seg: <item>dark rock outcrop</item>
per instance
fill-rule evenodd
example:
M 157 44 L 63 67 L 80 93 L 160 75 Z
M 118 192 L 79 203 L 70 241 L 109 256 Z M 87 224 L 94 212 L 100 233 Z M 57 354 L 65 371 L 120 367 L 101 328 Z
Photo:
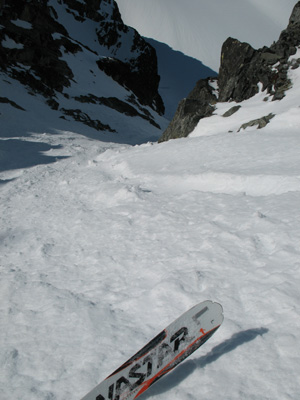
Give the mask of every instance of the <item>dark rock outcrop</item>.
M 1 0 L 0 5 L 0 70 L 17 80 L 27 87 L 30 94 L 41 94 L 45 97 L 45 101 L 53 110 L 59 110 L 65 114 L 68 108 L 60 106 L 57 100 L 57 93 L 62 94 L 66 99 L 70 98 L 66 90 L 76 83 L 74 71 L 65 54 L 81 58 L 95 59 L 93 70 L 102 74 L 99 69 L 105 73 L 128 91 L 128 101 L 127 106 L 120 107 L 120 102 L 108 100 L 101 103 L 120 112 L 138 107 L 142 111 L 140 115 L 151 123 L 155 124 L 145 107 L 149 107 L 161 115 L 165 112 L 163 102 L 158 92 L 159 78 L 157 70 L 157 60 L 155 51 L 133 28 L 129 28 L 123 22 L 116 2 L 112 0 L 58 0 L 54 1 L 46 0 L 33 1 L 29 0 Z M 96 120 L 94 124 L 89 121 L 89 116 L 80 113 L 73 105 L 70 109 L 69 115 L 97 129 L 106 129 L 106 125 Z M 74 34 L 74 26 L 78 25 L 78 32 L 83 31 L 83 39 L 86 35 L 84 31 L 87 23 L 92 36 L 91 43 L 81 40 L 80 34 Z M 66 20 L 72 29 L 63 25 Z M 135 104 L 131 99 L 133 95 Z M 93 44 L 98 41 L 97 45 Z
M 179 103 L 177 110 L 173 119 L 163 134 L 159 141 L 160 142 L 176 138 L 185 137 L 193 131 L 200 119 L 211 115 L 214 110 L 214 104 L 216 103 L 217 99 L 212 83 L 214 79 L 207 78 L 197 82 L 196 86 L 188 96 Z
M 99 97 L 92 94 L 85 95 L 77 96 L 76 95 L 75 100 L 82 103 L 89 103 L 103 105 L 112 109 L 116 110 L 121 113 L 133 117 L 137 117 L 137 116 L 146 120 L 151 124 L 159 129 L 159 127 L 156 123 L 151 115 L 146 109 L 142 109 L 140 113 L 137 109 L 131 105 L 126 102 L 119 99 L 115 97 Z
M 157 59 L 155 49 L 141 37 L 136 30 L 125 25 L 122 20 L 117 4 L 114 1 L 114 6 L 112 13 L 99 23 L 99 28 L 97 32 L 99 43 L 108 48 L 111 53 L 110 57 L 101 57 L 97 63 L 99 68 L 123 86 L 129 88 L 136 95 L 140 102 L 144 105 L 150 106 L 160 114 L 164 114 L 164 107 L 162 99 L 158 93 L 158 89 L 160 78 L 157 72 Z M 122 41 L 125 36 L 126 46 L 130 46 L 130 54 L 123 55 L 124 51 Z
M 252 120 L 246 123 L 242 124 L 238 131 L 238 132 L 243 129 L 243 130 L 249 127 L 257 126 L 257 129 L 260 129 L 266 126 L 275 115 L 272 113 L 257 119 Z
M 110 125 L 104 124 L 100 121 L 96 119 L 91 119 L 90 116 L 79 109 L 68 109 L 62 108 L 61 110 L 65 115 L 70 116 L 76 121 L 82 122 L 83 123 L 99 131 L 115 132 L 116 131 L 109 126 Z M 64 116 L 60 117 L 65 119 L 65 117 Z
M 154 49 L 147 49 L 142 55 L 128 63 L 115 58 L 101 58 L 97 63 L 99 68 L 105 72 L 109 76 L 110 76 L 121 85 L 130 89 L 137 97 L 142 105 L 149 105 L 162 115 L 164 111 L 164 107 L 162 99 L 158 93 L 159 77 L 155 72 L 157 69 L 157 65 L 152 63 L 148 63 L 148 60 L 152 58 L 156 59 Z M 152 54 L 148 54 L 149 50 Z
M 300 0 L 295 6 L 290 17 L 288 26 L 280 35 L 279 40 L 269 47 L 266 47 L 256 50 L 247 43 L 243 43 L 233 38 L 229 38 L 224 42 L 221 52 L 221 61 L 218 79 L 218 98 L 213 102 L 209 96 L 205 102 L 207 89 L 205 81 L 198 82 L 197 86 L 202 89 L 194 92 L 193 100 L 196 106 L 199 101 L 199 107 L 195 106 L 195 112 L 189 111 L 188 113 L 183 106 L 186 99 L 180 103 L 177 111 L 173 119 L 167 129 L 163 134 L 160 141 L 181 137 L 185 137 L 194 129 L 188 121 L 197 121 L 212 114 L 214 109 L 213 104 L 217 102 L 228 102 L 230 101 L 241 102 L 250 98 L 258 93 L 260 83 L 263 91 L 266 90 L 273 100 L 280 100 L 285 96 L 285 92 L 292 86 L 287 73 L 289 68 L 298 68 L 300 64 L 300 59 L 289 63 L 289 57 L 295 54 L 300 43 Z M 209 111 L 205 113 L 202 112 L 203 109 Z M 266 117 L 262 117 L 263 124 Z M 259 122 L 253 125 L 259 125 Z
M 62 91 L 64 87 L 68 87 L 73 76 L 72 72 L 65 61 L 61 60 L 60 42 L 53 39 L 53 33 L 63 34 L 66 39 L 68 34 L 64 27 L 60 24 L 51 16 L 52 8 L 47 6 L 47 1 L 35 2 L 16 0 L 11 0 L 3 3 L 1 10 L 1 23 L 4 27 L 0 32 L 0 68 L 8 72 L 22 83 L 29 86 L 34 91 L 41 93 L 46 96 L 53 96 L 56 91 Z M 17 45 L 7 46 L 2 44 L 8 41 Z M 13 22 L 18 20 L 23 22 L 23 24 L 17 24 Z M 21 69 L 19 64 L 26 67 Z M 78 45 L 73 51 L 78 50 Z M 24 28 L 27 24 L 29 29 Z
M 221 57 L 221 64 L 219 72 L 219 102 L 232 101 L 241 102 L 255 95 L 259 91 L 258 84 L 262 83 L 262 91 L 266 90 L 276 100 L 283 99 L 285 91 L 289 88 L 290 83 L 287 76 L 288 66 L 288 58 L 296 52 L 297 41 L 291 41 L 289 34 L 282 33 L 278 41 L 269 48 L 264 47 L 258 50 L 253 49 L 249 44 L 240 42 L 232 38 L 228 38 L 222 46 Z M 291 32 L 291 28 L 287 28 L 284 32 Z M 298 45 L 300 42 L 300 36 L 298 36 Z
M 251 82 L 252 76 L 248 74 L 250 71 L 256 75 L 259 68 L 257 62 L 253 63 L 250 61 L 255 58 L 256 52 L 248 43 L 242 43 L 237 40 L 229 37 L 223 44 L 221 52 L 221 61 L 218 80 L 219 84 L 219 101 L 228 101 L 230 100 L 241 101 L 254 95 L 257 90 L 256 83 L 257 85 L 256 79 Z
M 223 117 L 227 118 L 229 117 L 238 111 L 241 107 L 240 105 L 236 105 L 238 106 L 234 106 L 232 107 L 222 115 Z
M 20 110 L 25 111 L 25 109 L 17 104 L 13 101 L 9 100 L 8 98 L 0 97 L 0 103 L 7 103 L 11 105 L 13 107 Z

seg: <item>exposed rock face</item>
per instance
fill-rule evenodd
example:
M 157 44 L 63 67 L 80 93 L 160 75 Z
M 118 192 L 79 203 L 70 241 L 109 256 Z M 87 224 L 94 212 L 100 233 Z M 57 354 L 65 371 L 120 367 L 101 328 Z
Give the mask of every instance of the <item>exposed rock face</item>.
M 238 106 L 234 106 L 232 107 L 222 115 L 222 116 L 226 118 L 229 117 L 238 111 L 241 107 L 240 105 L 236 105 Z
M 65 89 L 70 87 L 74 82 L 74 71 L 64 55 L 73 55 L 80 58 L 87 56 L 95 60 L 95 70 L 99 68 L 129 91 L 128 101 L 136 106 L 137 102 L 142 115 L 146 118 L 144 106 L 149 106 L 159 114 L 163 114 L 164 106 L 158 91 L 159 77 L 157 71 L 157 62 L 155 50 L 133 29 L 126 26 L 122 20 L 116 2 L 112 0 L 0 0 L 0 69 L 27 86 L 32 93 L 39 93 L 46 97 L 47 104 L 54 109 L 59 109 L 67 115 L 71 115 L 66 109 L 60 106 L 56 99 L 58 91 L 67 97 Z M 93 30 L 93 37 L 90 44 L 80 39 L 80 33 L 85 36 L 86 22 Z M 107 127 L 97 121 L 94 125 L 95 129 L 102 129 Z M 81 115 L 76 108 L 72 115 Z M 68 27 L 62 24 L 68 19 Z M 89 121 L 86 116 L 81 121 Z M 117 103 L 110 102 L 110 107 Z M 97 49 L 93 43 L 97 41 Z
M 217 99 L 213 85 L 212 86 L 213 79 L 206 78 L 197 82 L 196 86 L 188 96 L 180 102 L 174 117 L 170 124 L 163 134 L 159 141 L 160 142 L 176 138 L 185 137 L 193 131 L 200 119 L 211 115 L 214 110 L 214 104 L 216 103 Z
M 246 98 L 252 97 L 257 91 L 257 83 L 259 80 L 258 74 L 260 69 L 257 58 L 257 52 L 248 43 L 242 43 L 237 40 L 229 37 L 223 44 L 221 54 L 221 63 L 219 71 L 219 101 L 225 101 L 234 100 L 238 102 Z
M 145 48 L 145 52 L 136 59 L 131 61 L 130 63 L 119 60 L 115 58 L 103 58 L 97 61 L 98 67 L 120 84 L 132 90 L 133 92 L 138 98 L 143 105 L 149 105 L 161 114 L 164 112 L 164 107 L 162 99 L 158 93 L 159 77 L 156 73 L 157 65 L 153 63 L 148 63 L 149 59 L 156 59 L 154 49 Z
M 240 102 L 250 98 L 259 92 L 259 82 L 262 86 L 262 90 L 266 90 L 272 96 L 273 100 L 281 100 L 285 95 L 285 91 L 290 88 L 291 84 L 287 76 L 287 72 L 290 66 L 288 60 L 290 56 L 296 53 L 296 49 L 300 44 L 300 0 L 295 6 L 291 15 L 288 26 L 281 34 L 277 42 L 273 44 L 270 48 L 266 47 L 256 50 L 252 48 L 249 44 L 241 42 L 233 38 L 229 38 L 224 42 L 221 52 L 221 62 L 219 71 L 218 82 L 219 95 L 214 101 L 225 102 L 231 101 Z M 211 98 L 207 98 L 207 104 L 203 103 L 203 97 L 202 90 L 206 91 L 204 83 L 203 86 L 205 88 L 195 93 L 197 94 L 195 101 L 199 100 L 201 107 L 197 108 L 194 113 L 184 111 L 181 103 L 172 121 L 160 140 L 160 141 L 187 136 L 191 131 L 188 121 L 195 120 L 211 115 L 213 112 L 213 103 Z M 201 110 L 206 108 L 210 110 L 204 116 Z M 297 68 L 300 64 L 299 59 L 292 67 Z
M 287 78 L 288 62 L 287 64 L 288 57 L 296 52 L 295 46 L 287 46 L 287 42 L 279 40 L 276 44 L 269 48 L 265 47 L 256 51 L 248 43 L 242 43 L 237 40 L 229 37 L 222 46 L 221 60 L 221 64 L 219 72 L 219 101 L 223 102 L 228 101 L 233 101 L 240 102 L 254 96 L 258 91 L 258 83 L 262 83 L 262 90 L 267 90 L 269 94 L 273 95 L 273 99 L 279 100 L 284 97 L 285 90 L 290 86 Z M 274 67 L 275 63 L 278 66 Z
M 51 7 L 48 8 L 47 1 L 39 2 L 26 2 L 18 0 L 12 0 L 8 2 L 6 0 L 1 9 L 1 23 L 4 27 L 0 32 L 0 68 L 9 72 L 23 83 L 46 96 L 54 95 L 55 90 L 62 91 L 64 86 L 69 86 L 72 78 L 73 74 L 66 62 L 60 59 L 62 55 L 59 49 L 61 43 L 53 39 L 52 35 L 56 32 L 67 37 L 68 33 L 55 19 L 51 17 Z M 79 46 L 75 46 L 67 39 L 65 39 L 66 44 L 70 44 L 72 51 L 78 51 Z M 26 65 L 29 69 L 20 71 L 18 64 Z M 17 21 L 25 21 L 22 23 Z
M 248 127 L 257 126 L 257 129 L 260 129 L 266 126 L 275 115 L 272 113 L 269 114 L 258 119 L 255 119 L 241 125 L 241 126 L 238 131 L 238 132 L 243 129 L 245 129 Z
M 137 31 L 124 25 L 116 3 L 114 2 L 114 7 L 110 16 L 100 22 L 100 27 L 97 31 L 99 43 L 111 50 L 111 57 L 101 58 L 98 62 L 98 67 L 115 80 L 122 85 L 132 90 L 134 94 L 138 97 L 142 104 L 147 105 L 153 108 L 161 114 L 165 113 L 163 102 L 158 92 L 158 87 L 160 78 L 157 72 L 157 59 L 155 49 L 150 45 L 139 35 Z M 122 41 L 125 35 L 126 41 L 130 46 L 130 54 L 124 55 L 124 45 Z
M 288 26 L 281 34 L 277 42 L 273 44 L 270 48 L 264 47 L 258 50 L 254 50 L 249 44 L 240 42 L 236 39 L 228 38 L 222 46 L 221 57 L 221 64 L 219 72 L 219 101 L 228 101 L 233 100 L 239 102 L 251 97 L 258 92 L 258 83 L 261 82 L 263 86 L 262 89 L 267 90 L 269 94 L 273 95 L 273 100 L 278 100 L 284 97 L 285 90 L 289 88 L 289 82 L 287 77 L 288 63 L 288 58 L 292 55 L 296 53 L 296 47 L 300 45 L 300 2 L 298 2 L 293 9 Z

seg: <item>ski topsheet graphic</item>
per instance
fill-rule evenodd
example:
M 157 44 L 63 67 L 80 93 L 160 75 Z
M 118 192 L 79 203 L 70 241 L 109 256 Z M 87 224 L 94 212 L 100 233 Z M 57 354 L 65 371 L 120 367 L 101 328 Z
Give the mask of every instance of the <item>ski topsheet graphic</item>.
M 81 400 L 133 400 L 148 389 L 153 384 L 180 363 L 209 339 L 219 327 L 223 320 L 222 305 L 209 301 L 205 301 L 195 306 L 183 314 L 160 333 L 132 357 L 85 396 Z

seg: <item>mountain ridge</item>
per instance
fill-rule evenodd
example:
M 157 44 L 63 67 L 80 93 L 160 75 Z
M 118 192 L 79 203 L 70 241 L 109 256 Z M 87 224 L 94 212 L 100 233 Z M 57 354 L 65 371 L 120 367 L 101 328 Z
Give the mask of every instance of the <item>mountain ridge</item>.
M 265 101 L 273 101 L 283 99 L 287 90 L 292 86 L 288 76 L 289 68 L 299 68 L 300 60 L 294 60 L 289 61 L 289 57 L 295 54 L 300 43 L 300 1 L 293 8 L 287 28 L 282 31 L 278 40 L 269 47 L 264 46 L 256 51 L 250 44 L 229 37 L 223 44 L 221 52 L 221 63 L 218 77 L 213 79 L 207 78 L 198 82 L 196 86 L 187 97 L 180 102 L 173 119 L 159 140 L 160 142 L 171 139 L 188 136 L 194 129 L 201 119 L 212 116 L 216 108 L 217 103 L 234 102 L 238 104 L 254 96 L 261 91 L 265 93 Z M 262 120 L 257 122 L 259 127 L 265 126 L 273 118 L 273 112 L 268 115 L 261 115 Z M 232 105 L 232 114 L 241 107 Z M 252 119 L 249 123 L 253 123 Z
M 222 44 L 227 37 L 236 37 L 256 48 L 266 45 L 270 46 L 278 37 L 281 31 L 285 28 L 290 11 L 298 0 L 243 0 L 228 0 L 224 1 L 216 0 L 208 2 L 204 0 L 190 0 L 186 2 L 179 0 L 119 0 L 118 4 L 123 19 L 125 23 L 136 28 L 143 36 L 167 43 L 172 48 L 199 60 L 217 72 L 220 65 L 220 55 Z
M 47 0 L 39 2 L 13 0 L 1 3 L 0 56 L 0 68 L 3 84 L 2 97 L 7 99 L 6 104 L 18 104 L 18 99 L 11 97 L 7 82 L 20 82 L 28 93 L 30 97 L 36 96 L 56 113 L 57 117 L 70 122 L 74 120 L 100 133 L 118 134 L 120 130 L 118 120 L 123 121 L 122 126 L 130 128 L 133 117 L 141 120 L 141 130 L 148 130 L 149 139 L 154 132 L 158 137 L 164 111 L 163 102 L 158 92 L 158 87 L 160 78 L 157 71 L 157 60 L 155 50 L 132 28 L 127 27 L 123 22 L 116 2 L 109 0 L 88 0 L 84 2 L 76 0 L 67 0 L 63 2 L 56 0 Z M 25 110 L 24 104 L 18 105 Z

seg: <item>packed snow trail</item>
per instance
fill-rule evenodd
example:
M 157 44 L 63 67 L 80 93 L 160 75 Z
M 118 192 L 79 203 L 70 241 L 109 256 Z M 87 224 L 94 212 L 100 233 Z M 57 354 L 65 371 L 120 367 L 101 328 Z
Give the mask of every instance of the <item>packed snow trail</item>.
M 43 142 L 65 144 L 62 148 L 49 152 L 53 156 L 69 156 L 55 163 L 2 174 L 2 178 L 17 178 L 1 186 L 1 327 L 1 376 L 0 391 L 2 399 L 17 398 L 27 400 L 80 398 L 182 312 L 203 299 L 210 298 L 222 303 L 226 317 L 220 332 L 180 367 L 146 393 L 146 398 L 156 395 L 157 399 L 215 398 L 222 391 L 224 399 L 268 399 L 297 398 L 299 366 L 299 284 L 300 196 L 298 176 L 300 157 L 295 157 L 298 147 L 298 132 L 291 130 L 285 134 L 247 132 L 240 134 L 208 136 L 133 147 L 104 144 L 69 133 L 58 135 L 43 135 Z M 220 170 L 232 175 L 242 184 L 236 185 L 235 178 L 220 188 Z M 272 174 L 272 167 L 278 187 L 268 191 L 263 186 Z M 201 177 L 211 173 L 210 187 L 201 187 Z M 280 169 L 286 181 L 276 178 Z M 257 176 L 254 181 L 247 180 L 247 175 Z M 247 157 L 250 143 L 253 157 Z

